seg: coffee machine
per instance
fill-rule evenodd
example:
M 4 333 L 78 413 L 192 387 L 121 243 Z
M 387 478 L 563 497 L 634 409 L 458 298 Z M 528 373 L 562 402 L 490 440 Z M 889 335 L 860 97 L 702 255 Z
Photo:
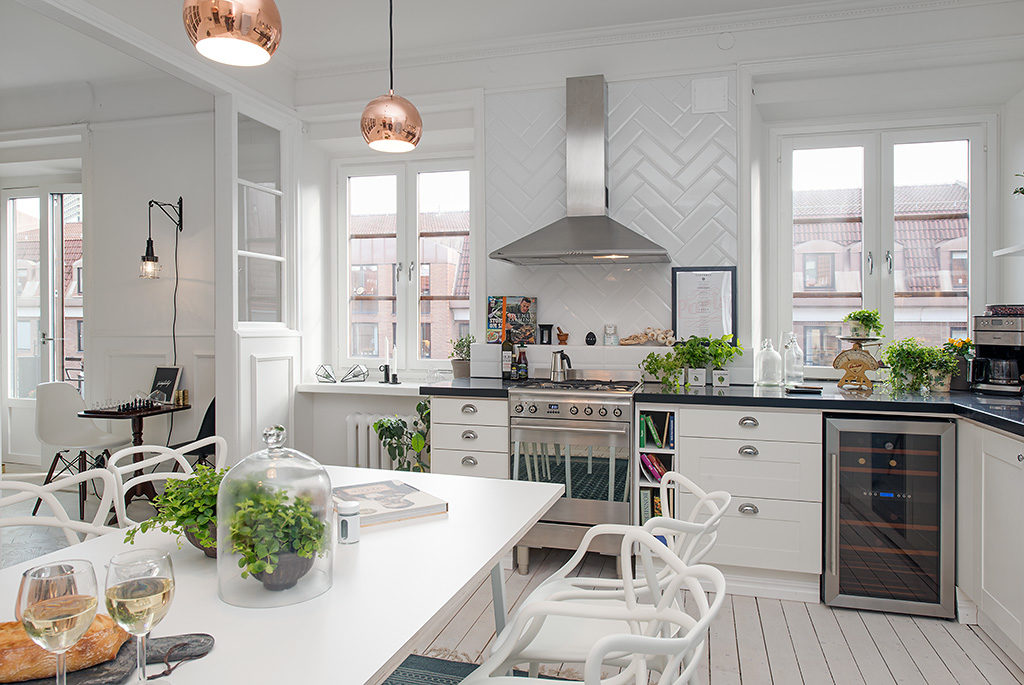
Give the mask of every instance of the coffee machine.
M 976 351 L 971 370 L 972 388 L 975 392 L 1003 394 L 1022 394 L 1024 387 L 1024 316 L 1020 315 L 1009 316 L 988 315 L 974 317 L 974 335 Z

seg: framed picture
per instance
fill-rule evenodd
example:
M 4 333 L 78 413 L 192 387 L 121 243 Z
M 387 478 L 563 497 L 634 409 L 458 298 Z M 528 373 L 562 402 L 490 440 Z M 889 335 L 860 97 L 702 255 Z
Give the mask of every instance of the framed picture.
M 677 338 L 684 339 L 694 335 L 701 337 L 720 337 L 730 334 L 734 336 L 732 343 L 736 344 L 737 294 L 736 278 L 737 268 L 733 266 L 716 266 L 712 267 L 676 267 L 672 269 L 672 328 Z
M 157 366 L 155 372 L 150 397 L 165 402 L 171 402 L 175 392 L 178 388 L 180 380 L 182 367 L 178 366 Z M 153 393 L 160 393 L 159 397 Z

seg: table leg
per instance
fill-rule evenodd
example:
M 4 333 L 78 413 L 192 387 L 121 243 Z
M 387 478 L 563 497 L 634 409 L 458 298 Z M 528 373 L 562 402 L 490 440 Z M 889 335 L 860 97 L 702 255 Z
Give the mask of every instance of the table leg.
M 151 482 L 147 482 L 133 486 L 129 491 L 125 493 L 125 506 L 126 508 L 133 499 L 139 499 L 143 498 L 152 501 L 156 496 L 155 488 Z M 132 442 L 133 446 L 139 446 L 143 444 L 143 416 L 134 416 L 131 418 L 132 436 Z M 140 462 L 146 457 L 141 453 L 137 453 L 133 455 L 133 462 Z M 141 471 L 135 471 L 133 478 L 142 475 Z
M 499 636 L 505 627 L 507 614 L 506 599 L 502 563 L 500 559 L 491 570 L 491 575 L 492 595 L 495 624 L 495 634 Z

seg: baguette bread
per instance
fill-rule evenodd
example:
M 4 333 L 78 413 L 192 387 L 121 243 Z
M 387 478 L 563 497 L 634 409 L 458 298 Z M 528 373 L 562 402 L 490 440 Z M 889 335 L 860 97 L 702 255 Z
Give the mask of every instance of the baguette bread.
M 0 683 L 15 683 L 34 679 L 55 677 L 56 657 L 34 643 L 25 631 L 20 621 L 0 623 Z M 67 667 L 69 672 L 80 670 L 114 659 L 123 643 L 131 637 L 107 615 L 97 614 L 92 624 L 82 638 L 67 651 Z

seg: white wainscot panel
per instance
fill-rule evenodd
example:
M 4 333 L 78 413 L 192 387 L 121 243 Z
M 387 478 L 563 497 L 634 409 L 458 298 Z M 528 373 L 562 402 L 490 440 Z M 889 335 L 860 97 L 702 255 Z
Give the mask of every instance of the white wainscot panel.
M 262 429 L 274 425 L 293 426 L 292 415 L 292 396 L 295 383 L 294 372 L 294 357 L 290 355 L 254 355 L 250 356 L 251 364 L 251 425 L 255 433 L 260 435 L 253 435 L 254 449 L 258 449 L 262 438 Z

